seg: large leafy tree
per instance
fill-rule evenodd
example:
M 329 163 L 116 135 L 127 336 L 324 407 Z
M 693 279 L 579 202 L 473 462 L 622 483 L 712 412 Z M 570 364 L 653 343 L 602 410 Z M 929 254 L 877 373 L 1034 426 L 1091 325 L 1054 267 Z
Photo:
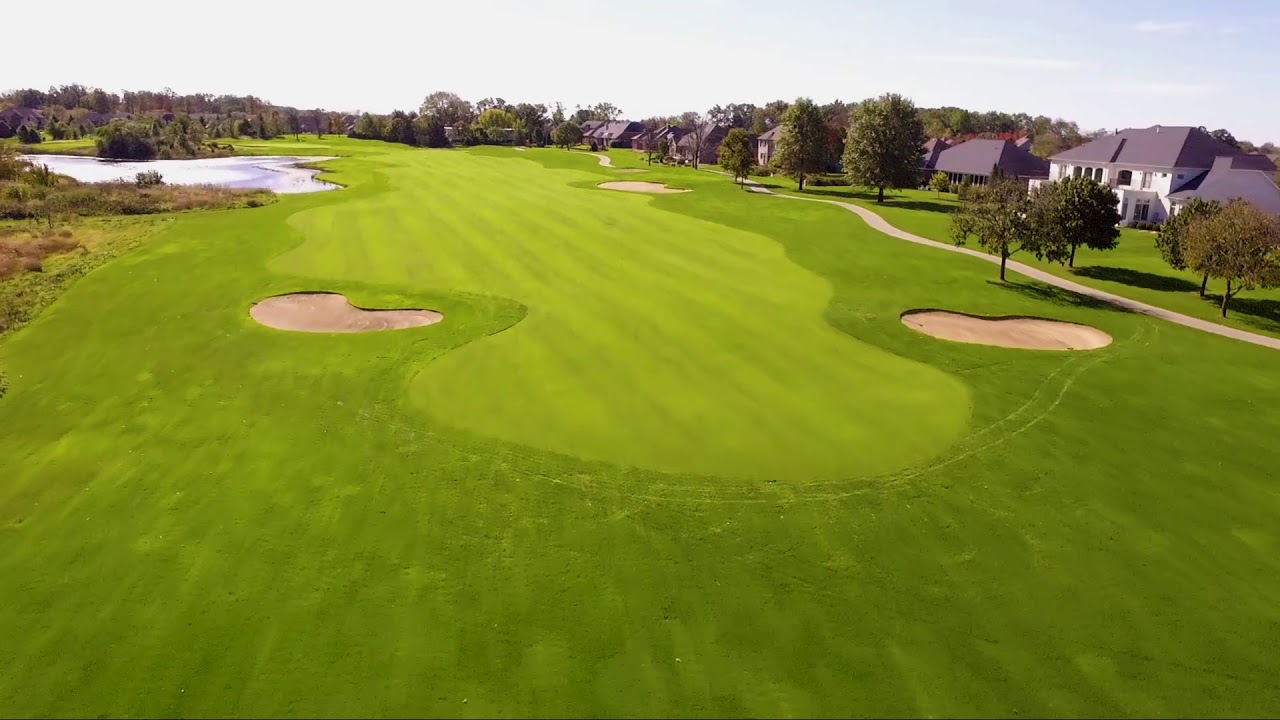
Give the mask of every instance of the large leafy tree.
M 718 151 L 718 163 L 727 172 L 731 173 L 735 180 L 744 180 L 749 176 L 753 163 L 750 137 L 743 128 L 732 128 L 727 134 Z
M 908 99 L 896 94 L 887 94 L 880 97 L 862 102 L 853 109 L 843 155 L 844 169 L 851 183 L 877 188 L 877 202 L 883 202 L 885 188 L 902 188 L 915 186 L 919 180 L 919 171 L 925 138 L 923 126 L 914 104 Z
M 427 95 L 422 104 L 420 110 L 420 114 L 437 116 L 446 126 L 453 126 L 469 124 L 475 116 L 470 102 L 464 100 L 454 93 L 443 91 L 438 91 Z
M 1074 260 L 1078 247 L 1084 246 L 1097 250 L 1112 250 L 1118 245 L 1119 231 L 1116 226 L 1121 219 L 1117 207 L 1119 200 L 1113 190 L 1088 178 L 1074 177 L 1043 185 L 1032 191 L 1029 207 L 1029 220 L 1032 232 L 1036 235 L 1038 248 L 1045 258 L 1074 267 Z
M 430 148 L 442 148 L 448 146 L 449 142 L 444 123 L 440 118 L 433 115 L 420 115 L 415 122 L 415 127 L 418 144 Z
M 1204 200 L 1200 198 L 1193 198 L 1176 213 L 1162 224 L 1156 237 L 1155 244 L 1165 261 L 1175 270 L 1184 270 L 1188 268 L 1185 250 L 1189 227 L 1200 219 L 1217 213 L 1222 208 L 1219 203 Z M 1208 273 L 1202 273 L 1202 281 L 1199 293 L 1201 298 L 1205 296 L 1209 277 Z
M 572 120 L 568 120 L 559 124 L 554 130 L 552 134 L 553 141 L 556 145 L 564 148 L 568 150 L 582 141 L 582 131 L 580 126 Z
M 1192 221 L 1188 229 L 1184 251 L 1187 265 L 1209 276 L 1226 280 L 1221 306 L 1222 317 L 1226 318 L 1230 300 L 1244 290 L 1280 285 L 1280 219 L 1259 209 L 1245 200 L 1233 200 L 1216 213 L 1201 216 Z
M 1005 178 L 993 178 L 988 185 L 969 187 L 960 197 L 960 208 L 952 217 L 951 234 L 956 245 L 964 245 L 973 237 L 984 250 L 1000 256 L 1000 280 L 1006 280 L 1007 259 L 1021 249 L 1036 250 L 1028 219 L 1029 201 L 1027 192 L 1020 182 Z
M 803 190 L 806 176 L 821 171 L 824 167 L 828 151 L 827 139 L 823 116 L 819 107 L 810 98 L 800 98 L 782 114 L 781 122 L 784 128 L 778 141 L 776 161 L 783 173 L 797 181 L 799 190 Z
M 301 120 L 296 110 L 289 110 L 286 116 L 287 131 L 295 136 L 295 141 L 299 140 L 299 137 L 301 129 Z
M 514 114 L 505 109 L 497 107 L 492 107 L 482 112 L 476 121 L 475 127 L 482 132 L 492 142 L 505 142 L 507 129 L 516 127 L 517 119 Z

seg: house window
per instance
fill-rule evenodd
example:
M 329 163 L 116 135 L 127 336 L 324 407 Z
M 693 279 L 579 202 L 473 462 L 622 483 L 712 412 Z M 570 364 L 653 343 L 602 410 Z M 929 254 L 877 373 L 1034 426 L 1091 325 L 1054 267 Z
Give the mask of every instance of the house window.
M 1123 220 L 1127 217 L 1128 211 L 1128 207 L 1129 203 L 1128 198 L 1122 200 L 1120 211 L 1121 219 Z
M 1180 180 L 1185 178 L 1183 174 L 1178 174 L 1176 178 Z
M 1073 167 L 1073 177 L 1081 177 L 1083 169 L 1079 166 Z
M 1103 168 L 1096 168 L 1094 172 L 1094 180 L 1099 183 L 1103 183 Z
M 1121 170 L 1118 174 L 1118 184 L 1121 186 L 1132 186 L 1132 171 L 1128 170 Z
M 1143 190 L 1149 190 L 1151 187 L 1152 173 L 1144 171 L 1142 174 L 1141 186 Z M 1143 219 L 1145 220 L 1145 215 Z
M 1148 220 L 1150 209 L 1150 201 L 1139 201 L 1135 202 L 1134 211 L 1134 220 L 1144 222 Z

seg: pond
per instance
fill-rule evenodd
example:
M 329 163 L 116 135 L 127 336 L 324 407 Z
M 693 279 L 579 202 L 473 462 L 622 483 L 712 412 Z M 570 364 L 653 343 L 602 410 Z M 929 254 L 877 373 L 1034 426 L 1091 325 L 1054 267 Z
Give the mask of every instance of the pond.
M 47 165 L 55 172 L 85 182 L 133 181 L 137 173 L 154 170 L 161 174 L 165 183 L 179 185 L 209 184 L 223 187 L 265 189 L 280 193 L 302 193 L 330 190 L 340 186 L 316 180 L 317 170 L 295 167 L 300 164 L 332 159 L 328 157 L 272 156 L 249 156 L 184 160 L 128 161 L 112 161 L 82 156 L 46 155 L 22 156 L 30 162 Z

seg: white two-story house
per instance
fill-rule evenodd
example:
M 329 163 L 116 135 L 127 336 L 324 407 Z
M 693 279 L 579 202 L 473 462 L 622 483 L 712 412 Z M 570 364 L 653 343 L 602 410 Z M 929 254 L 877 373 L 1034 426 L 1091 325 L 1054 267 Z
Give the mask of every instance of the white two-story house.
M 1223 143 L 1197 128 L 1155 126 L 1144 129 L 1127 129 L 1050 157 L 1049 182 L 1069 177 L 1088 177 L 1113 189 L 1118 196 L 1122 225 L 1137 222 L 1161 223 L 1176 212 L 1180 206 L 1194 197 L 1225 202 L 1235 197 L 1242 197 L 1270 212 L 1280 213 L 1280 190 L 1274 183 L 1275 166 L 1264 156 L 1250 155 Z

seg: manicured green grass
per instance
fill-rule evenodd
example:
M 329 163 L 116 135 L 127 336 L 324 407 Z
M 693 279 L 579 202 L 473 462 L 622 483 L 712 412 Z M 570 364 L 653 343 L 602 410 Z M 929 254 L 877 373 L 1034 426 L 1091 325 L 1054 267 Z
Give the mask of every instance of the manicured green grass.
M 19 152 L 31 154 L 93 155 L 96 151 L 96 141 L 94 137 L 90 136 L 76 139 L 62 140 L 47 140 L 34 145 L 19 145 Z
M 1174 270 L 1165 263 L 1154 243 L 1156 233 L 1122 228 L 1119 248 L 1109 251 L 1079 250 L 1074 268 L 1042 261 L 1025 253 L 1015 254 L 1014 259 L 1080 283 L 1192 316 L 1255 332 L 1280 337 L 1280 289 L 1251 290 L 1232 300 L 1226 321 L 1220 315 L 1221 294 L 1225 284 L 1219 280 L 1210 280 L 1206 297 L 1198 296 L 1202 278 L 1192 272 Z M 954 195 L 915 190 L 896 191 L 887 195 L 885 204 L 877 204 L 873 192 L 847 187 L 806 188 L 806 194 L 850 201 L 874 210 L 895 226 L 918 235 L 943 242 L 950 242 L 950 214 L 958 206 Z M 761 182 L 779 186 L 780 191 L 793 194 L 794 184 L 787 183 L 784 178 L 760 178 Z
M 711 174 L 667 167 L 632 177 L 692 188 L 692 194 L 639 197 L 595 188 L 616 174 L 586 154 L 547 150 L 430 151 L 335 139 L 329 169 L 348 190 L 290 198 L 260 209 L 183 214 L 136 250 L 88 274 L 33 324 L 0 342 L 11 390 L 0 403 L 0 705 L 6 715 L 931 715 L 1264 714 L 1279 703 L 1280 573 L 1275 473 L 1280 391 L 1275 352 L 1108 308 L 1034 284 L 995 284 L 987 264 L 886 238 L 841 209 L 750 194 Z M 1113 345 L 1087 354 L 1020 351 L 942 342 L 905 329 L 897 315 L 917 306 L 1052 317 L 1092 324 L 1113 334 Z M 429 328 L 365 335 L 296 335 L 255 326 L 246 310 L 256 298 L 300 289 L 339 290 L 366 307 L 435 307 L 446 320 Z

